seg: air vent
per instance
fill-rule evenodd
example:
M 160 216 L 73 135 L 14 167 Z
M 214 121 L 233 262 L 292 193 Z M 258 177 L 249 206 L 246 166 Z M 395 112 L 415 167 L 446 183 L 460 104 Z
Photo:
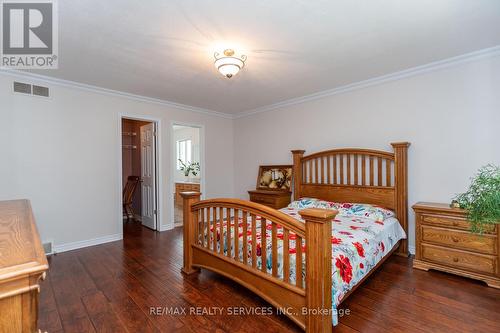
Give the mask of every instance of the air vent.
M 53 242 L 45 242 L 47 243 L 43 243 L 43 248 L 46 255 L 50 255 L 53 254 Z
M 49 89 L 50 88 L 41 86 L 18 82 L 14 82 L 13 84 L 14 92 L 19 93 L 32 95 L 44 97 L 49 97 Z
M 14 87 L 13 85 L 14 91 L 14 92 L 27 94 L 31 94 L 31 85 L 29 84 L 17 82 L 14 82 Z
M 50 88 L 41 86 L 33 85 L 33 95 L 35 95 L 45 97 L 49 97 L 49 89 Z

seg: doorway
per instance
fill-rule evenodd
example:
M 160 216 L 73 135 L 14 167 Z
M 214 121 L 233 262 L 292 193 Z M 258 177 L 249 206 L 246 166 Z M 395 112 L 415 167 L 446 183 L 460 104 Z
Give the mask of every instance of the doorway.
M 172 141 L 173 163 L 172 167 L 173 173 L 173 188 L 174 226 L 178 227 L 183 225 L 183 200 L 180 194 L 182 192 L 193 191 L 200 192 L 204 181 L 203 162 L 203 127 L 195 125 L 172 123 Z
M 158 181 L 157 122 L 139 119 L 126 118 L 122 117 L 121 121 L 122 151 L 122 188 L 123 224 L 136 223 L 153 230 L 159 230 L 158 225 Z

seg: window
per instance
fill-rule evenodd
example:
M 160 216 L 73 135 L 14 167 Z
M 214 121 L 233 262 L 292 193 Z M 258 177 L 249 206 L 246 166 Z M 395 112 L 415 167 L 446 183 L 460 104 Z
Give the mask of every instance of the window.
M 180 170 L 181 166 L 180 160 L 184 163 L 186 164 L 191 162 L 192 160 L 192 141 L 188 139 L 189 140 L 180 140 L 176 142 L 177 148 L 177 160 L 176 158 L 177 164 L 177 170 Z

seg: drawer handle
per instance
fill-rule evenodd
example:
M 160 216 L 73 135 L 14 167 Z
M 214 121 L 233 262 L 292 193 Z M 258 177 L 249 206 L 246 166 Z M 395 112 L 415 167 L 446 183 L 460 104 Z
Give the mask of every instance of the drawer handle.
M 452 237 L 452 241 L 456 243 L 460 241 L 459 240 L 457 237 Z
M 460 260 L 456 257 L 454 257 L 453 259 L 453 263 L 454 261 L 455 263 L 459 261 Z
M 457 222 L 453 222 L 453 226 L 457 226 L 460 224 Z

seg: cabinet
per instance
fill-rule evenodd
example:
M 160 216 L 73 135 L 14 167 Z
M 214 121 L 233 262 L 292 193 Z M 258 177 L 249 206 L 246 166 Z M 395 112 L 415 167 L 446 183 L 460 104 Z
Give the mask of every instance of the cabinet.
M 29 201 L 25 200 L 17 200 L 13 201 L 0 201 L 0 332 L 38 332 L 37 326 L 38 310 L 38 301 L 40 289 L 40 280 L 44 278 L 48 267 L 48 263 L 37 230 Z
M 491 287 L 500 288 L 500 271 L 499 264 L 500 240 L 499 225 L 493 225 L 480 234 L 470 232 L 470 224 L 467 220 L 467 212 L 461 209 L 451 208 L 447 204 L 427 203 L 418 203 L 412 207 L 415 211 L 416 241 L 416 257 L 413 264 L 414 268 L 426 270 L 433 269 L 464 276 L 484 281 Z
M 181 192 L 185 192 L 192 191 L 199 192 L 200 190 L 200 185 L 199 183 L 189 182 L 178 182 L 176 183 L 175 184 L 175 204 L 176 208 L 178 208 L 182 209 L 183 200 L 181 196 L 180 195 Z

